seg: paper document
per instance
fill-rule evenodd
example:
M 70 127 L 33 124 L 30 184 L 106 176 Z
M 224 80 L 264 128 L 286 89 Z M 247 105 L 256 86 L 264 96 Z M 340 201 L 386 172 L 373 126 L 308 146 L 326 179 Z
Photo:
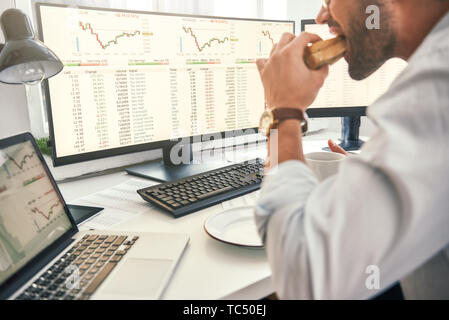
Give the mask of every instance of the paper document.
M 106 229 L 134 218 L 140 214 L 150 211 L 152 207 L 149 203 L 145 201 L 137 194 L 136 190 L 154 185 L 159 183 L 148 181 L 143 181 L 135 179 L 131 179 L 126 182 L 94 194 L 75 200 L 74 203 L 81 205 L 96 206 L 106 208 L 100 214 L 86 221 L 82 224 L 83 228 L 87 228 L 101 230 Z

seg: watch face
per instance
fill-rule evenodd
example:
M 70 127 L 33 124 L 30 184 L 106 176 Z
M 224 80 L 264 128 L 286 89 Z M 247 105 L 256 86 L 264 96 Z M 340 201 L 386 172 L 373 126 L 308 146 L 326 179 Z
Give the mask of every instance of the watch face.
M 271 110 L 266 110 L 262 115 L 260 120 L 259 129 L 260 133 L 265 134 L 263 135 L 268 136 L 269 134 L 269 132 L 274 122 L 274 119 L 273 114 Z

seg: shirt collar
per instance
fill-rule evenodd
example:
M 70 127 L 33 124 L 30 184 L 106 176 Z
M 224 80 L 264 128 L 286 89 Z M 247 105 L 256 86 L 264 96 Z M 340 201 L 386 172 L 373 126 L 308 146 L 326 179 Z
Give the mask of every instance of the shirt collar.
M 433 50 L 436 44 L 440 44 L 441 46 L 440 40 L 435 39 L 441 38 L 439 34 L 445 34 L 444 39 L 449 39 L 447 36 L 449 33 L 449 12 L 447 12 L 433 28 L 413 54 L 408 61 L 409 63 L 413 60 L 419 57 L 424 55 L 428 55 L 429 51 Z

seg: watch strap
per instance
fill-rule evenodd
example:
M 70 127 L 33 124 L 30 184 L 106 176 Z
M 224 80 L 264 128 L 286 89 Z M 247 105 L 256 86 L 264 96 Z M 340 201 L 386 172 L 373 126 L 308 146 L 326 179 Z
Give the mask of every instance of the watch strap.
M 274 128 L 278 127 L 281 122 L 288 119 L 293 119 L 298 120 L 301 122 L 302 126 L 302 132 L 304 133 L 308 130 L 308 126 L 305 114 L 302 110 L 295 108 L 277 108 L 272 110 L 273 115 L 274 119 Z
M 304 121 L 305 120 L 303 111 L 299 109 L 293 108 L 279 108 L 272 110 L 274 119 L 274 120 L 279 123 L 284 120 L 291 119 L 296 119 L 300 121 Z

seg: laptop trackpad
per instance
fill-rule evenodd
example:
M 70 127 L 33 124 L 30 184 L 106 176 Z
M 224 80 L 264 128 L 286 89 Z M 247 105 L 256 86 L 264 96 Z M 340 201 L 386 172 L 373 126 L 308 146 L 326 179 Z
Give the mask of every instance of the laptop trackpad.
M 162 286 L 167 279 L 173 260 L 153 259 L 143 259 L 131 258 L 121 263 L 118 267 L 119 268 L 104 285 L 104 287 L 101 291 L 101 294 L 128 297 L 132 299 L 139 299 L 139 297 L 147 299 L 157 299 L 162 289 Z

